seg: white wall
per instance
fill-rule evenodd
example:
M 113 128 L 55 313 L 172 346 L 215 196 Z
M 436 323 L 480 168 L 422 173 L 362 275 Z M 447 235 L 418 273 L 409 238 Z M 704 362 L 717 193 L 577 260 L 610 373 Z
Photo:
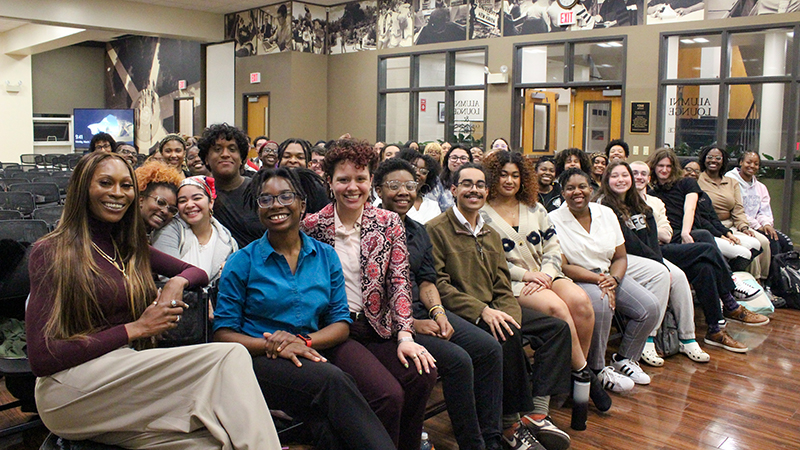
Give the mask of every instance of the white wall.
M 234 46 L 233 42 L 218 44 L 206 46 L 206 126 L 216 123 L 222 123 L 235 124 L 235 67 Z
M 19 155 L 25 153 L 33 153 L 32 96 L 32 85 L 31 56 L 10 56 L 0 53 L 0 135 L 4 144 L 0 146 L 0 161 L 7 162 L 20 162 Z M 15 84 L 22 80 L 21 92 L 15 93 L 6 92 L 6 81 Z M 0 47 L 4 44 L 0 39 Z

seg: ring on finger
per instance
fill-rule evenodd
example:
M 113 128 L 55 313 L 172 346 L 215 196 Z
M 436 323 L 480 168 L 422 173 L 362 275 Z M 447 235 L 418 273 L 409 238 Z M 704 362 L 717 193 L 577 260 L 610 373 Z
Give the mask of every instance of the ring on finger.
M 427 352 L 426 350 L 422 350 L 419 354 L 420 356 L 426 354 Z
M 416 359 L 419 357 L 417 356 L 419 355 L 415 354 L 411 356 L 413 360 L 414 359 Z
M 179 315 L 177 316 L 176 317 L 175 323 L 176 323 L 180 322 L 181 318 L 181 316 Z
M 176 300 L 172 300 L 170 303 L 170 305 L 173 309 L 174 308 L 178 306 L 178 304 Z

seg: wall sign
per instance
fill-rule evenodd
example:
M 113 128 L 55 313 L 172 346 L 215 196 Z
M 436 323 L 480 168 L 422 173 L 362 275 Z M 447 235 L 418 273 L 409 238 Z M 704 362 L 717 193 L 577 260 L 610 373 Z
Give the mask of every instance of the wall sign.
M 636 133 L 649 134 L 650 120 L 650 102 L 631 102 L 631 114 L 630 133 Z
M 250 83 L 253 84 L 260 83 L 261 81 L 261 73 L 259 72 L 252 72 L 254 73 L 250 73 Z

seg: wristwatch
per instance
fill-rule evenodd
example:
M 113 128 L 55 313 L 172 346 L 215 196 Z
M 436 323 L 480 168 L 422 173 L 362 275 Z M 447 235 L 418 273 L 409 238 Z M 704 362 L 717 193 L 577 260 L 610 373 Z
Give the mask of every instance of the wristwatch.
M 306 346 L 310 348 L 311 346 L 312 348 L 312 338 L 308 335 L 300 334 L 295 335 L 302 340 L 303 340 Z

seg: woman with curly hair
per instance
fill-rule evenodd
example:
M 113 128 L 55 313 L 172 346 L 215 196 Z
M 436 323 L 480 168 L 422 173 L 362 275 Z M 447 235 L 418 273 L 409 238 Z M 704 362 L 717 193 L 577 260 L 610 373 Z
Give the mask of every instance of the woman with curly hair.
M 310 236 L 334 247 L 341 262 L 345 280 L 345 288 L 351 320 L 350 337 L 356 343 L 346 352 L 339 352 L 330 358 L 340 368 L 354 377 L 358 386 L 400 450 L 418 450 L 426 403 L 437 377 L 434 360 L 424 347 L 414 341 L 411 302 L 410 270 L 403 223 L 397 213 L 373 207 L 369 202 L 373 173 L 379 159 L 372 146 L 364 141 L 342 139 L 331 143 L 322 165 L 335 201 L 303 220 L 301 229 Z
M 569 325 L 572 338 L 572 368 L 575 373 L 586 371 L 593 379 L 592 397 L 598 409 L 605 411 L 610 407 L 611 401 L 587 366 L 586 358 L 591 344 L 594 321 L 594 312 L 588 295 L 563 274 L 561 267 L 562 256 L 558 237 L 545 209 L 538 201 L 536 174 L 532 163 L 519 152 L 495 151 L 485 158 L 484 165 L 489 173 L 490 183 L 487 202 L 480 213 L 484 221 L 501 236 L 509 267 L 513 291 L 521 306 L 533 309 L 566 321 Z
M 138 181 L 139 201 L 139 206 L 148 234 L 165 226 L 178 214 L 177 201 L 177 192 L 183 177 L 173 167 L 158 161 L 151 161 L 136 169 L 136 176 Z
M 399 158 L 409 162 L 416 167 L 417 194 L 414 203 L 406 214 L 412 219 L 424 225 L 429 220 L 441 214 L 441 210 L 435 200 L 428 198 L 425 194 L 432 192 L 436 185 L 440 170 L 440 165 L 431 156 L 423 154 L 410 149 L 405 149 L 398 154 Z
M 556 177 L 559 177 L 561 173 L 570 168 L 573 167 L 581 169 L 584 173 L 591 174 L 591 163 L 586 153 L 580 149 L 576 148 L 567 148 L 557 153 L 555 157 Z M 592 184 L 593 188 L 596 189 L 599 185 Z

